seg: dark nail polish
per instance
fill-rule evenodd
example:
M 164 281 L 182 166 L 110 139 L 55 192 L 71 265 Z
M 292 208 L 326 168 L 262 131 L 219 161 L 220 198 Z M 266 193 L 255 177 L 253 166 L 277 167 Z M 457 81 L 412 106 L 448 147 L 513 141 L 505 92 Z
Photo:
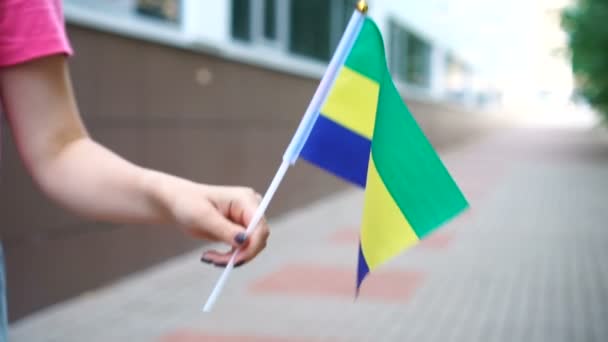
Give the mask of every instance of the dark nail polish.
M 204 257 L 201 257 L 201 262 L 209 264 L 213 263 L 212 262 L 211 260 Z
M 227 265 L 228 264 L 214 263 L 213 265 L 220 268 L 225 268 Z
M 245 242 L 246 238 L 246 237 L 245 233 L 241 232 L 242 233 L 238 233 L 235 237 L 235 241 L 239 244 L 243 244 Z
M 246 261 L 242 261 L 237 263 L 233 266 L 236 268 L 242 266 L 245 262 Z

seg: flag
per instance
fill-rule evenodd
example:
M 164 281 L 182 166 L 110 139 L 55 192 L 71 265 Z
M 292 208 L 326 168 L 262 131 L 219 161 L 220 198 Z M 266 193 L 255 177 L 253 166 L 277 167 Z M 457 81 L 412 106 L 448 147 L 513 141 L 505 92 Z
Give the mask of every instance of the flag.
M 363 281 L 368 274 L 416 243 L 468 207 L 468 203 L 406 106 L 392 80 L 386 62 L 384 46 L 381 33 L 372 19 L 366 16 L 362 25 L 324 100 L 310 133 L 300 152 L 301 158 L 365 190 L 359 245 L 356 285 L 357 294 Z

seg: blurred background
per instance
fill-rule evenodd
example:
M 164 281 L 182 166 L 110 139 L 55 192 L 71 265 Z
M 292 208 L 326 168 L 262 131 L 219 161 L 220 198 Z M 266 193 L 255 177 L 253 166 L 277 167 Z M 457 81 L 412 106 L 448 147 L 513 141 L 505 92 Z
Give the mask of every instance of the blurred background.
M 123 156 L 139 164 L 207 183 L 248 185 L 264 192 L 311 98 L 353 10 L 354 0 L 63 0 L 66 22 L 75 53 L 69 64 L 80 109 L 93 137 Z M 447 153 L 457 153 L 511 130 L 542 129 L 539 133 L 501 140 L 500 147 L 518 146 L 524 152 L 529 146 L 516 144 L 542 138 L 547 127 L 561 132 L 544 145 L 541 154 L 552 154 L 553 142 L 572 141 L 569 129 L 591 129 L 575 137 L 583 139 L 599 129 L 598 110 L 576 91 L 566 33 L 561 27 L 562 10 L 575 2 L 566 0 L 369 0 L 369 14 L 382 30 L 390 71 L 413 115 L 455 174 L 460 164 L 474 186 L 487 175 L 510 165 L 509 159 L 468 159 L 451 163 Z M 2 192 L 0 196 L 1 228 L 8 266 L 8 287 L 11 323 L 19 324 L 22 341 L 41 325 L 28 325 L 27 317 L 53 317 L 52 308 L 183 255 L 204 247 L 169 227 L 132 227 L 84 221 L 59 209 L 42 196 L 28 177 L 10 139 L 10 132 L 3 122 Z M 309 165 L 299 162 L 288 174 L 268 212 L 270 217 L 277 220 L 350 189 L 348 185 Z M 503 152 L 489 148 L 486 152 L 495 157 Z M 207 287 L 196 298 L 201 301 L 207 294 Z M 495 216 L 484 224 L 505 220 Z M 209 287 L 216 279 L 212 276 L 207 281 Z M 68 325 L 55 327 L 68 332 Z

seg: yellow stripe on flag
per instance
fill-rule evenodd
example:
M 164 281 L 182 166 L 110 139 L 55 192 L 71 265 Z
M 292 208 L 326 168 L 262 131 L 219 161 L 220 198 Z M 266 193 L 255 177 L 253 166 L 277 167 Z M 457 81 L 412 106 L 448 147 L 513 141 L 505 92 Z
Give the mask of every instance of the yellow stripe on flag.
M 379 85 L 374 81 L 346 67 L 343 67 L 336 78 L 335 83 L 321 111 L 324 115 L 351 130 L 371 140 L 373 132 L 379 91 Z
M 370 157 L 366 188 L 364 209 L 362 221 L 361 242 L 362 252 L 370 271 L 419 241 L 418 237 L 386 188 L 376 168 L 372 157 Z

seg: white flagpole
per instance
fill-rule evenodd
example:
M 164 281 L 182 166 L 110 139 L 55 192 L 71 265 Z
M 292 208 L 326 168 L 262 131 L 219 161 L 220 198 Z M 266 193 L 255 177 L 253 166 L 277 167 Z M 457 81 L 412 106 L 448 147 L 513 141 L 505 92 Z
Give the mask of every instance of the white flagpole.
M 247 237 L 251 234 L 263 216 L 269 203 L 286 173 L 290 165 L 295 163 L 315 123 L 324 102 L 332 85 L 337 76 L 338 72 L 345 61 L 360 31 L 364 21 L 367 8 L 365 1 L 360 0 L 351 18 L 322 79 L 308 107 L 300 124 L 283 156 L 282 162 L 262 200 L 246 230 Z M 218 280 L 203 309 L 204 312 L 210 312 L 221 292 L 230 273 L 234 267 L 234 263 L 240 249 L 234 252 L 228 264 Z

